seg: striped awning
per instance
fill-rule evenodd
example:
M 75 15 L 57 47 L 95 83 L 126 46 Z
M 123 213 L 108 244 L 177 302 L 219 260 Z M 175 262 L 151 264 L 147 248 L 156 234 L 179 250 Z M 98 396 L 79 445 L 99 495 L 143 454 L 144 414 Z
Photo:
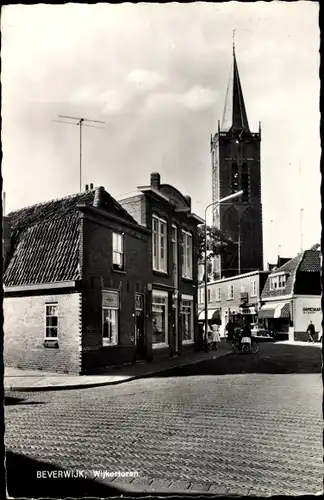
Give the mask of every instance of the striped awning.
M 218 318 L 220 315 L 220 310 L 218 309 L 208 309 L 208 313 L 207 316 L 208 320 L 215 319 L 216 316 Z M 205 310 L 201 310 L 198 314 L 198 320 L 205 320 Z M 215 314 L 215 318 L 214 316 Z
M 262 319 L 263 318 L 273 318 L 277 319 L 282 318 L 289 318 L 290 316 L 290 310 L 289 303 L 281 302 L 283 303 L 268 303 L 262 306 L 260 310 L 259 309 L 258 317 Z

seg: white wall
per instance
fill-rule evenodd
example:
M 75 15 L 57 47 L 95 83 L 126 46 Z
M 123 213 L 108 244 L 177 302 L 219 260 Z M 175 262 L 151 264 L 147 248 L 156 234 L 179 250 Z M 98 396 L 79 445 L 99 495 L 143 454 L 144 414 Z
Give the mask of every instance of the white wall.
M 294 328 L 296 332 L 305 332 L 311 320 L 315 327 L 315 331 L 317 332 L 321 330 L 322 315 L 321 304 L 321 297 L 319 296 L 308 297 L 296 296 L 294 300 L 293 308 Z M 313 310 L 309 309 L 312 308 Z

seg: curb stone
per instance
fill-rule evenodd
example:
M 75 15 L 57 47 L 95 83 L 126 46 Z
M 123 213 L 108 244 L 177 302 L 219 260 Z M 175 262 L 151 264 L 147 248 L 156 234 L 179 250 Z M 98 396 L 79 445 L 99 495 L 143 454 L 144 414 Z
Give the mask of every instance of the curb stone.
M 185 362 L 181 365 L 167 366 L 156 369 L 146 373 L 135 375 L 126 376 L 123 380 L 95 382 L 90 384 L 83 383 L 76 385 L 77 384 L 50 386 L 37 386 L 33 387 L 29 386 L 5 386 L 4 389 L 5 391 L 16 392 L 42 392 L 63 390 L 80 389 L 84 389 L 88 388 L 112 385 L 116 385 L 126 383 L 135 380 L 151 377 L 155 375 L 168 372 L 176 369 L 180 369 L 184 367 L 189 366 L 193 364 L 198 364 L 202 362 L 215 360 L 229 353 L 225 351 L 218 355 L 208 358 L 203 358 L 198 360 L 194 360 L 189 362 Z

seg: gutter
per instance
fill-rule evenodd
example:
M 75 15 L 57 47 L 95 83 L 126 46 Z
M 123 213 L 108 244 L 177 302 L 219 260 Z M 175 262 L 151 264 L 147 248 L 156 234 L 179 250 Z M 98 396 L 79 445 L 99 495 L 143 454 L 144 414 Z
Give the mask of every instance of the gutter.
M 57 289 L 72 288 L 76 288 L 76 281 L 75 280 L 71 281 L 46 283 L 33 284 L 13 286 L 4 286 L 4 293 L 13 293 L 33 291 L 44 290 Z

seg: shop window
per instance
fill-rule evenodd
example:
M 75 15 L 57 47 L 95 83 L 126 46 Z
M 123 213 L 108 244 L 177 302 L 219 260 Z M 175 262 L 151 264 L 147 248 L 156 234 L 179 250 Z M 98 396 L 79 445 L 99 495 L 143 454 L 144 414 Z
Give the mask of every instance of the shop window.
M 57 340 L 58 336 L 58 304 L 56 303 L 52 303 L 50 304 L 46 304 L 45 307 L 45 339 L 48 339 Z
M 114 290 L 104 290 L 102 293 L 102 345 L 105 346 L 118 345 L 119 320 L 119 292 Z
M 182 301 L 182 307 L 181 311 L 182 315 L 182 339 L 183 343 L 188 343 L 194 341 L 194 323 L 193 310 L 194 312 L 193 305 L 193 296 L 183 296 Z
M 153 347 L 165 346 L 168 345 L 168 293 L 166 292 L 154 290 L 152 294 L 152 341 Z

